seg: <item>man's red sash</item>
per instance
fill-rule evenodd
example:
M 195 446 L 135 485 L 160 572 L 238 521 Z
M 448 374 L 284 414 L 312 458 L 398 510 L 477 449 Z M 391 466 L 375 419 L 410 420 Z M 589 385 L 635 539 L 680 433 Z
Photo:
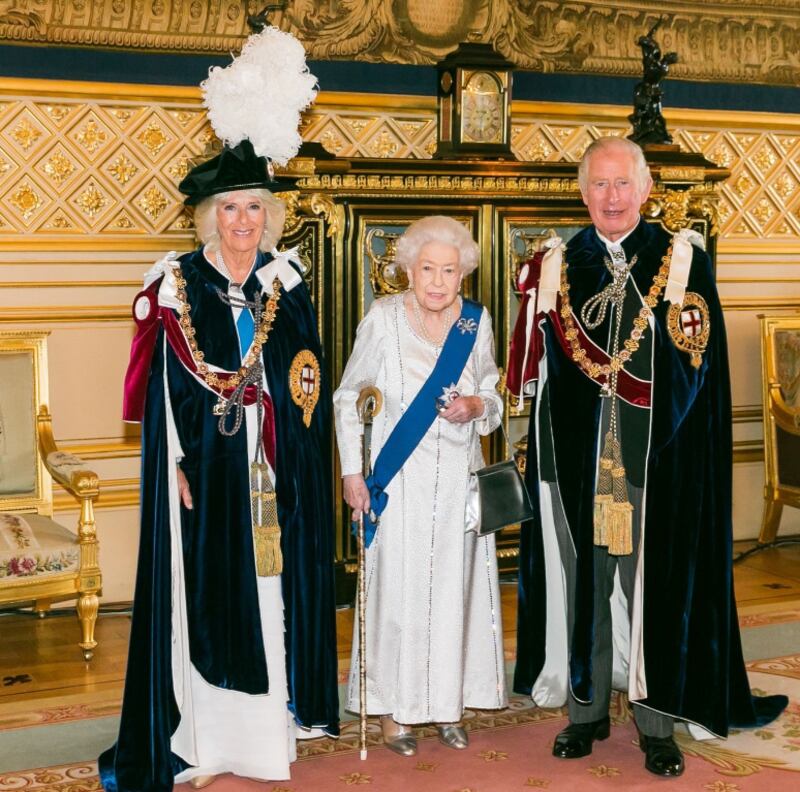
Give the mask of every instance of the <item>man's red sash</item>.
M 632 405 L 645 408 L 649 408 L 651 404 L 651 382 L 640 379 L 632 375 L 623 368 L 618 372 L 617 387 L 617 395 L 624 400 Z M 574 326 L 577 331 L 579 344 L 585 352 L 589 360 L 601 366 L 608 365 L 611 359 L 607 352 L 593 342 L 585 332 L 573 312 Z M 572 349 L 570 343 L 566 337 L 560 313 L 562 305 L 560 293 L 557 297 L 555 310 L 549 312 L 559 343 L 566 355 L 572 360 Z M 606 382 L 605 374 L 593 379 L 585 368 L 579 366 L 580 370 L 588 377 L 601 386 Z
M 544 352 L 544 348 L 538 323 L 545 314 L 539 311 L 532 321 L 528 337 L 527 316 L 528 306 L 538 289 L 541 276 L 541 267 L 544 251 L 539 251 L 520 271 L 525 274 L 518 284 L 522 297 L 519 314 L 512 336 L 508 361 L 507 388 L 512 395 L 517 396 L 525 383 L 537 380 L 539 365 Z M 632 405 L 649 408 L 651 404 L 651 382 L 639 379 L 623 369 L 618 372 L 617 395 Z M 576 316 L 574 322 L 580 344 L 591 361 L 601 366 L 610 364 L 610 357 L 607 352 L 597 345 L 588 337 Z M 566 356 L 572 361 L 572 348 L 566 337 L 560 313 L 562 303 L 560 293 L 556 302 L 556 309 L 548 312 L 558 341 Z M 606 381 L 605 375 L 593 379 L 586 370 L 579 366 L 581 372 L 602 387 Z

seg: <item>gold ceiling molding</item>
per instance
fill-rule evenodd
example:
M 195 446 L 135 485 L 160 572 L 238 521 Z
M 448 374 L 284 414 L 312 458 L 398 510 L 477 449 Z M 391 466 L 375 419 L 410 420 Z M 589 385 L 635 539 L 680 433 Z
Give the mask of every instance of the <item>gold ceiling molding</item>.
M 0 239 L 12 241 L 24 236 L 47 249 L 50 245 L 83 246 L 100 237 L 130 249 L 150 246 L 155 237 L 173 237 L 179 245 L 190 246 L 193 234 L 177 185 L 197 158 L 203 154 L 213 137 L 197 89 L 183 92 L 127 86 L 115 96 L 106 84 L 95 94 L 88 83 L 82 96 L 80 82 L 60 86 L 53 82 L 9 80 L 8 89 L 0 82 Z
M 129 305 L 119 305 L 117 306 L 44 306 L 4 307 L 0 315 L 0 324 L 25 325 L 33 325 L 40 326 L 45 318 L 48 324 L 57 323 L 75 324 L 116 322 L 129 324 L 131 320 L 131 310 Z
M 270 21 L 300 38 L 311 59 L 433 64 L 464 40 L 486 41 L 523 69 L 545 72 L 638 76 L 641 72 L 641 54 L 636 42 L 663 15 L 658 41 L 663 50 L 677 50 L 680 60 L 671 70 L 675 77 L 696 80 L 796 85 L 800 74 L 800 0 L 721 0 L 664 3 L 660 0 L 587 0 L 583 2 L 482 0 L 328 0 L 324 4 L 307 0 L 287 0 L 286 9 L 273 12 Z M 131 3 L 118 0 L 69 0 L 58 2 L 11 0 L 0 5 L 0 40 L 22 43 L 41 43 L 167 52 L 223 54 L 238 50 L 249 32 L 247 17 L 267 5 L 263 0 L 140 0 Z

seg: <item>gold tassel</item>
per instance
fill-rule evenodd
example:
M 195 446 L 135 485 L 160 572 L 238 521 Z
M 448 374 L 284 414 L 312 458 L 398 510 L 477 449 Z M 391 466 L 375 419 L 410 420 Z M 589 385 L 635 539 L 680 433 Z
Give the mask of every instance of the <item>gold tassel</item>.
M 594 546 L 604 546 L 608 545 L 609 538 L 608 533 L 608 508 L 612 503 L 613 499 L 611 494 L 596 494 L 594 500 Z
M 613 489 L 612 470 L 614 463 L 615 440 L 610 430 L 606 435 L 603 450 L 600 458 L 597 489 L 594 501 L 594 546 L 607 546 L 609 538 L 607 509 L 613 499 L 612 495 Z
M 625 470 L 620 461 L 611 471 L 613 482 L 613 502 L 607 506 L 607 518 L 608 550 L 609 554 L 618 556 L 632 554 L 632 519 L 633 507 L 627 496 L 627 485 L 625 477 Z
M 607 521 L 609 538 L 608 547 L 608 554 L 617 556 L 628 555 L 632 553 L 632 518 L 633 506 L 629 502 L 615 503 L 609 504 L 607 511 Z
M 281 534 L 277 512 L 276 495 L 271 485 L 267 465 L 263 463 L 251 463 L 251 502 L 253 522 L 255 559 L 257 575 L 261 577 L 274 576 L 282 573 L 283 561 L 280 542 Z
M 256 525 L 255 530 L 255 546 L 257 575 L 261 577 L 275 576 L 281 574 L 283 567 L 283 561 L 280 543 L 281 534 L 279 526 Z

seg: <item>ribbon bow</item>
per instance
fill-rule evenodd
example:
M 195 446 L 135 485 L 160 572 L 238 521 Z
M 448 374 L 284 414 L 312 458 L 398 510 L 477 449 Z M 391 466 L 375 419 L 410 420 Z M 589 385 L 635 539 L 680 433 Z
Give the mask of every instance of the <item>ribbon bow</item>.
M 376 482 L 373 476 L 368 476 L 365 482 L 370 495 L 370 512 L 364 514 L 364 528 L 365 546 L 369 547 L 372 542 L 378 526 L 380 516 L 385 509 L 388 503 L 388 496 L 381 485 Z M 351 522 L 351 531 L 353 536 L 357 536 L 358 528 L 358 522 Z
M 302 269 L 302 262 L 299 256 L 298 246 L 284 251 L 278 251 L 276 247 L 271 250 L 273 258 L 269 263 L 256 272 L 257 277 L 265 288 L 270 288 L 275 278 L 279 279 L 286 292 L 290 291 L 302 282 L 302 278 L 291 264 L 293 264 Z
M 664 294 L 664 300 L 674 304 L 682 304 L 688 282 L 693 254 L 692 245 L 698 246 L 701 250 L 705 250 L 705 240 L 699 233 L 691 229 L 684 228 L 673 236 L 673 250 L 668 279 Z
M 176 251 L 169 251 L 164 257 L 156 262 L 145 274 L 143 288 L 146 289 L 163 275 L 163 279 L 158 291 L 158 305 L 178 310 L 181 304 L 177 297 L 177 284 L 175 279 L 174 270 L 179 266 L 177 263 L 178 255 Z

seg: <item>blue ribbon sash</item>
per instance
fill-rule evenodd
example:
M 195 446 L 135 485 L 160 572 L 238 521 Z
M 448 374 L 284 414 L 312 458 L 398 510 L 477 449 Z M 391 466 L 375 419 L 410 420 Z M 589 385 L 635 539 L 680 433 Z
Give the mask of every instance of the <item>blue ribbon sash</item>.
M 475 343 L 482 307 L 479 303 L 462 297 L 462 315 L 451 328 L 446 339 L 439 357 L 430 375 L 411 404 L 399 420 L 380 452 L 366 483 L 370 494 L 371 514 L 364 517 L 366 547 L 370 546 L 377 529 L 378 519 L 388 504 L 388 495 L 385 490 L 416 448 L 438 415 L 436 400 L 446 388 L 453 386 L 458 382 Z

